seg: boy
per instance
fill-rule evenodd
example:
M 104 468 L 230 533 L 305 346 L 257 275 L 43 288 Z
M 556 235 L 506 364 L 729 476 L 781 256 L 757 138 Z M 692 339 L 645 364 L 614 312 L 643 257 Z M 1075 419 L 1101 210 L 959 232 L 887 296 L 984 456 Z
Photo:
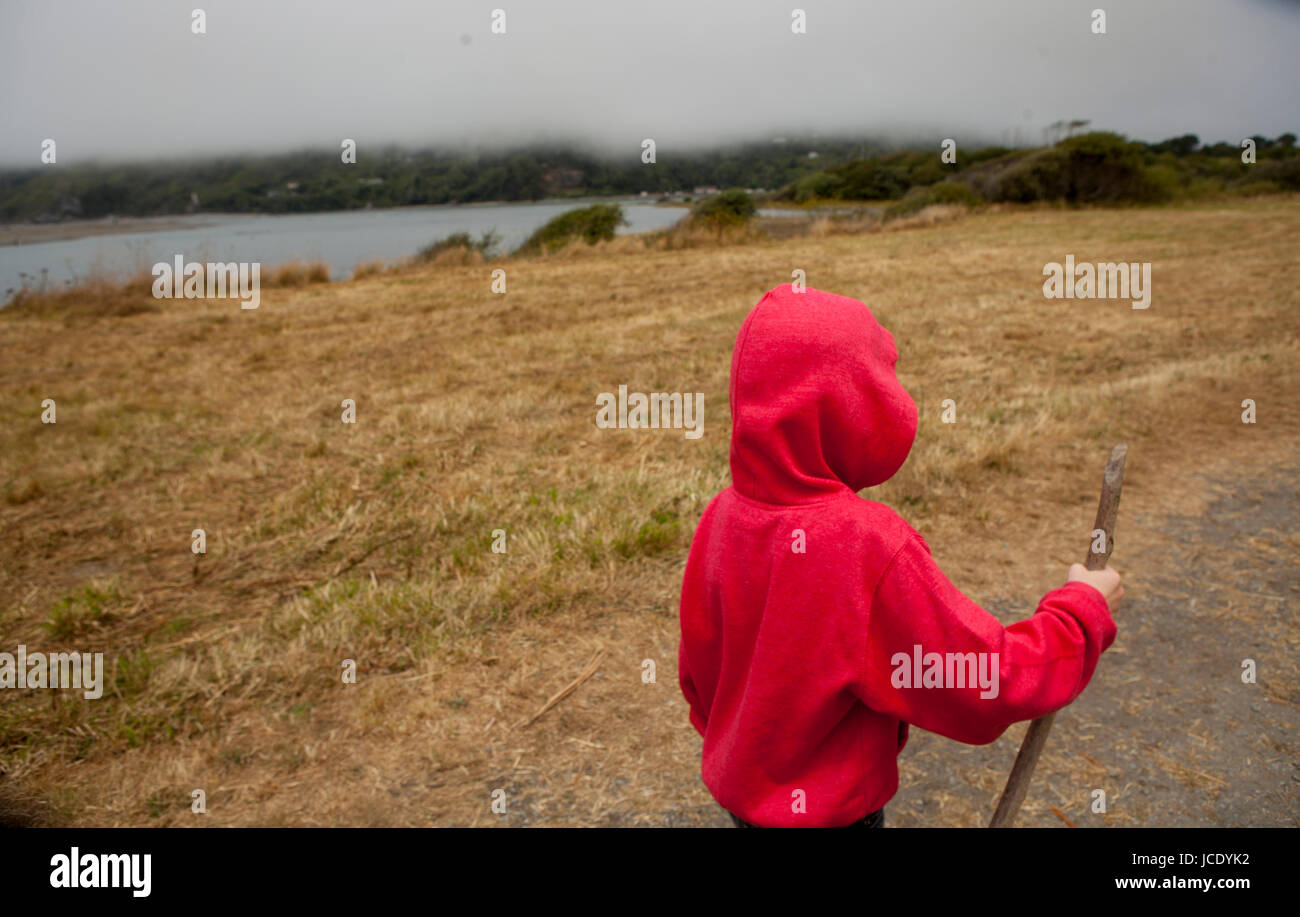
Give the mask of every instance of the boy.
M 859 497 L 856 491 L 885 482 L 902 466 L 916 435 L 917 407 L 894 375 L 898 354 L 892 337 L 857 300 L 809 289 L 799 294 L 787 284 L 767 293 L 743 322 L 733 351 L 730 388 L 732 485 L 710 502 L 695 533 L 682 588 L 679 682 L 703 742 L 702 776 L 709 790 L 739 825 L 767 827 L 877 826 L 898 784 L 897 759 L 912 724 L 968 744 L 991 744 L 1011 723 L 1040 716 L 1071 703 L 1085 687 L 1117 631 L 1110 613 L 1123 595 L 1118 573 L 1071 566 L 1066 584 L 1044 596 L 1033 616 L 1006 628 L 955 588 L 933 561 L 924 539 L 889 507 Z

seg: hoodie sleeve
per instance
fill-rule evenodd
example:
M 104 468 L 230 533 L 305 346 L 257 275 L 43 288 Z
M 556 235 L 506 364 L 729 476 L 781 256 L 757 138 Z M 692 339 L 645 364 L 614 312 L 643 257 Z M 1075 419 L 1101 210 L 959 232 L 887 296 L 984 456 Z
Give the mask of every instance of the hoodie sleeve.
M 1113 643 L 1117 631 L 1103 594 L 1085 583 L 1073 582 L 1045 594 L 1032 616 L 1007 627 L 959 591 L 940 570 L 923 539 L 913 531 L 880 577 L 868 615 L 865 664 L 858 683 L 858 695 L 869 708 L 967 744 L 987 744 L 997 739 L 1013 722 L 1036 718 L 1062 708 L 1078 697 L 1093 675 L 1101 653 Z
M 687 661 L 684 640 L 679 649 L 679 662 L 678 667 L 679 685 L 688 703 L 690 721 L 702 737 L 707 727 L 707 718 L 700 700 L 698 691 L 690 674 Z

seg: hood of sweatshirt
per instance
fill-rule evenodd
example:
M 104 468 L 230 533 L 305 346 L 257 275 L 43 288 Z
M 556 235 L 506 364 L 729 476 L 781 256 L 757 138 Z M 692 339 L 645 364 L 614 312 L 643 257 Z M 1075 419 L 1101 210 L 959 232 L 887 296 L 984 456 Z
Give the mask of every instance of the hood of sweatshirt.
M 790 505 L 815 502 L 847 488 L 856 491 L 884 482 L 897 472 L 909 454 L 917 429 L 918 408 L 896 377 L 897 349 L 892 336 L 860 301 L 808 288 L 798 293 L 788 284 L 769 291 L 748 315 L 738 334 L 731 365 L 730 400 L 732 419 L 730 462 L 733 485 L 741 495 L 767 504 Z

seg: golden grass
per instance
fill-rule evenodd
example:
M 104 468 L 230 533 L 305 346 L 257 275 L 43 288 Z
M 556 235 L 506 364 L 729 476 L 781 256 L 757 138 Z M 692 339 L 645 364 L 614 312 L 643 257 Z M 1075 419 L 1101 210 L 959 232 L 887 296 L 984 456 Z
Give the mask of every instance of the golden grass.
M 675 608 L 685 550 L 704 504 L 728 482 L 728 364 L 737 326 L 764 291 L 803 269 L 810 285 L 863 299 L 898 339 L 901 377 L 924 411 L 918 442 L 902 472 L 870 496 L 895 506 L 930 539 L 950 575 L 965 587 L 996 588 L 1015 575 L 1025 596 L 1056 584 L 1042 557 L 1074 560 L 1105 450 L 1121 439 L 1131 444 L 1129 489 L 1153 486 L 1194 460 L 1195 450 L 1260 450 L 1295 443 L 1298 202 L 1291 197 L 1158 209 L 918 214 L 881 232 L 842 234 L 826 223 L 803 239 L 709 239 L 682 231 L 657 242 L 625 238 L 534 259 L 414 266 L 341 284 L 314 284 L 312 269 L 277 277 L 255 312 L 228 301 L 154 301 L 149 311 L 121 311 L 140 297 L 81 292 L 76 300 L 26 301 L 0 315 L 0 649 L 104 651 L 110 685 L 101 701 L 9 690 L 0 699 L 0 788 L 39 819 L 90 824 L 190 824 L 189 790 L 206 788 L 212 824 L 489 824 L 491 788 L 533 793 L 526 823 L 649 823 L 678 790 L 699 803 L 697 743 L 675 688 Z M 1125 302 L 1044 300 L 1041 267 L 1069 253 L 1081 260 L 1153 261 L 1153 306 L 1136 312 Z M 595 396 L 625 383 L 634 391 L 703 391 L 705 437 L 691 442 L 678 431 L 601 431 L 594 426 Z M 611 654 L 599 673 L 534 726 L 515 729 L 603 647 Z M 1036 551 L 1032 565 L 988 548 L 990 539 Z M 1259 404 L 1259 425 L 1239 423 L 1243 397 Z M 491 293 L 489 272 L 505 267 L 509 293 Z M 342 660 L 357 660 L 359 684 L 341 684 Z M 192 529 L 207 530 L 207 555 L 190 553 Z M 43 398 L 57 401 L 57 425 L 40 423 Z M 956 400 L 958 423 L 938 422 L 944 398 Z M 657 685 L 640 682 L 643 659 L 657 660 Z M 508 554 L 490 551 L 495 529 L 507 530 Z M 341 422 L 343 399 L 356 400 L 356 424 Z
M 358 264 L 353 270 L 352 280 L 360 280 L 380 275 L 386 271 L 388 266 L 383 259 L 372 259 Z
M 290 262 L 270 270 L 262 281 L 263 285 L 273 288 L 297 287 L 313 284 L 330 282 L 330 270 L 328 264 L 321 262 Z
M 15 294 L 5 308 L 6 312 L 44 318 L 58 317 L 68 320 L 130 316 L 161 311 L 161 301 L 153 295 L 154 276 L 149 271 L 142 271 L 124 281 L 105 275 L 96 275 L 74 286 L 50 288 L 25 287 Z M 263 289 L 291 288 L 330 282 L 329 265 L 319 262 L 290 262 L 261 272 L 260 285 Z
M 137 274 L 124 281 L 101 275 L 92 276 L 73 286 L 57 287 L 25 287 L 17 291 L 6 307 L 25 314 L 46 317 L 84 315 L 99 317 L 126 316 L 159 311 L 159 306 L 152 293 L 153 276 L 146 271 Z

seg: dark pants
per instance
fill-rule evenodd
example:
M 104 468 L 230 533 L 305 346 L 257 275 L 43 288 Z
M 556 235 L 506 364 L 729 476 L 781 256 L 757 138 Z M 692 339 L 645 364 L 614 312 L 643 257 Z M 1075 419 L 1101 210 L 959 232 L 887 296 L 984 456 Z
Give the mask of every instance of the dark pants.
M 884 808 L 868 814 L 861 820 L 842 827 L 855 828 L 880 828 L 884 826 Z M 745 822 L 732 813 L 728 813 L 737 828 L 751 828 L 760 827 Z

